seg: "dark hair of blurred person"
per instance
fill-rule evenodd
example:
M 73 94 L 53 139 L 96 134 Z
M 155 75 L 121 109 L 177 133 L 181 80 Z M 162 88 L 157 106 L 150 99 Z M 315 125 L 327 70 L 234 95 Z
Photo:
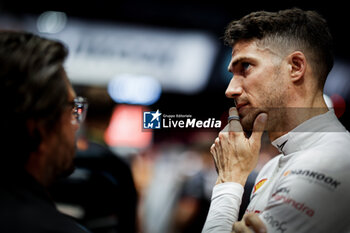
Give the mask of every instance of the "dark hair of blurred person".
M 59 42 L 45 39 L 29 33 L 23 32 L 0 31 L 0 97 L 2 112 L 1 123 L 1 132 L 3 136 L 1 142 L 2 155 L 0 165 L 1 180 L 0 193 L 0 232 L 87 232 L 81 226 L 57 211 L 45 188 L 57 178 L 69 174 L 74 170 L 73 159 L 75 152 L 75 134 L 79 127 L 79 122 L 73 111 L 74 106 L 75 94 L 63 68 L 63 63 L 67 55 L 67 49 Z

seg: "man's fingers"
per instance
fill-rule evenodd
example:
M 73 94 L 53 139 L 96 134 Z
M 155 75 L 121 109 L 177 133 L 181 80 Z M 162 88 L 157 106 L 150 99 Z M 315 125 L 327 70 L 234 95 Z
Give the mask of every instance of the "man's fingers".
M 231 132 L 243 132 L 243 129 L 239 120 L 239 116 L 236 107 L 231 107 L 229 110 L 229 118 L 232 117 L 232 118 L 228 123 L 228 131 Z
M 252 232 L 246 225 L 243 221 L 239 221 L 239 222 L 234 223 L 232 230 L 234 230 L 231 232 L 236 233 L 252 233 Z
M 223 132 L 229 132 L 229 124 L 228 124 L 220 131 Z
M 265 225 L 262 221 L 257 214 L 247 214 L 244 218 L 244 220 L 247 226 L 251 227 L 254 231 L 254 232 L 261 233 L 266 233 L 267 231 L 267 229 Z
M 258 143 L 260 143 L 263 132 L 264 132 L 267 121 L 267 114 L 265 113 L 260 113 L 256 118 L 254 122 L 253 131 L 251 136 L 250 139 L 253 144 Z
M 210 151 L 212 155 L 214 161 L 215 169 L 217 173 L 218 175 L 219 173 L 219 171 L 217 166 L 217 162 L 216 155 L 217 157 L 216 152 L 215 143 L 213 143 L 210 149 Z
M 213 156 L 215 153 L 215 144 L 214 142 L 210 148 L 210 151 Z

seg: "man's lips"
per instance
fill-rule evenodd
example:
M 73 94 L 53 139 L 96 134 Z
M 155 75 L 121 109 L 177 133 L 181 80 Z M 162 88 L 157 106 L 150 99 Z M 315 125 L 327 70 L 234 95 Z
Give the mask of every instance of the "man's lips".
M 239 114 L 241 110 L 242 111 L 245 106 L 248 106 L 248 103 L 238 103 L 236 106 L 238 112 Z

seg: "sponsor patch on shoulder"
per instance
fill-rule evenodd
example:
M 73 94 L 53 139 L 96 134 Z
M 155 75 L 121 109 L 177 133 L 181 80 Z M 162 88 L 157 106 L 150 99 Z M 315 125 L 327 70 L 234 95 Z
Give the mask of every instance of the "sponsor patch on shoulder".
M 253 195 L 258 189 L 260 189 L 267 180 L 266 178 L 264 179 L 262 179 L 257 183 L 256 184 L 254 187 L 253 191 Z

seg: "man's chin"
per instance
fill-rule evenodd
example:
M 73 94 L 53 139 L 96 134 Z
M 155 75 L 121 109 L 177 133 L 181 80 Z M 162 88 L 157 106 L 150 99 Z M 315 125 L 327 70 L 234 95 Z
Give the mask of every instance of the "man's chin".
M 240 115 L 241 119 L 241 123 L 242 127 L 245 132 L 251 132 L 253 129 L 255 120 L 258 115 L 263 112 L 257 111 L 253 113 L 250 113 L 242 117 Z
M 73 162 L 72 162 L 70 166 L 68 168 L 64 170 L 57 176 L 60 176 L 56 178 L 65 178 L 69 176 L 74 172 L 76 167 L 75 166 Z
M 252 131 L 253 127 L 253 124 L 250 122 L 241 121 L 242 127 L 244 132 L 248 132 Z
M 254 119 L 251 115 L 247 115 L 243 117 L 242 116 L 240 121 L 242 126 L 242 127 L 244 131 L 251 131 L 253 128 L 254 121 L 255 117 Z

